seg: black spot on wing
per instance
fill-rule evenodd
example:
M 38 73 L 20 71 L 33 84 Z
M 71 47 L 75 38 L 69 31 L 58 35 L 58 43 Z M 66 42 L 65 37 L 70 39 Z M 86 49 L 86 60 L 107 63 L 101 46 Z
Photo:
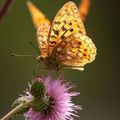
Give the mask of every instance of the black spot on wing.
M 54 29 L 53 28 L 53 32 L 57 35 L 59 35 L 59 31 Z
M 55 21 L 54 24 L 58 24 L 59 26 L 60 22 L 61 21 Z
M 52 35 L 52 36 L 49 37 L 53 38 L 58 38 L 56 36 Z
M 72 23 L 72 22 L 70 22 L 69 24 L 71 27 Z
M 73 32 L 73 28 L 72 29 L 71 27 L 70 32 Z
M 83 44 L 79 41 L 78 44 L 81 45 Z
M 66 20 L 62 21 L 66 24 Z
M 67 30 L 63 25 L 62 27 L 62 31 L 67 31 Z
M 51 44 L 56 44 L 56 41 L 50 41 Z
M 61 39 L 64 39 L 66 37 L 63 35 L 62 34 Z

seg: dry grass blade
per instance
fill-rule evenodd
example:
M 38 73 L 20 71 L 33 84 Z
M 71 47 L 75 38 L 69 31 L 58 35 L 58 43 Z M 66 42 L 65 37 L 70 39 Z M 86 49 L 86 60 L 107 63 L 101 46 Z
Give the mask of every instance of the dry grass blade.
M 81 0 L 81 2 L 79 6 L 79 7 L 80 14 L 82 21 L 86 21 L 85 20 L 88 14 L 90 8 L 91 2 L 91 0 Z

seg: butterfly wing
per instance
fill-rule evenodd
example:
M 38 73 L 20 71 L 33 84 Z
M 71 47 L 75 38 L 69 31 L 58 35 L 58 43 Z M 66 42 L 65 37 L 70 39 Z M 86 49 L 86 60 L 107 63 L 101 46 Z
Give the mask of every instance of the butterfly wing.
M 95 59 L 96 53 L 96 48 L 94 44 L 90 38 L 85 35 L 81 34 L 77 34 L 75 35 L 71 35 L 66 38 L 65 39 L 65 40 L 59 43 L 53 51 L 54 56 L 56 56 L 56 57 L 59 62 L 60 63 L 65 67 L 79 68 L 84 66 L 85 64 L 90 63 Z
M 41 52 L 41 56 L 45 57 L 44 58 L 48 56 L 48 37 L 50 26 L 47 24 L 44 23 L 40 24 L 40 25 L 37 30 L 37 39 L 39 48 Z
M 80 18 L 79 12 L 77 7 L 74 2 L 69 2 L 65 4 L 60 10 L 55 17 L 50 30 L 49 39 L 49 54 L 51 54 L 53 49 L 54 49 L 54 47 L 58 44 L 66 37 L 71 36 L 69 35 L 74 34 L 78 32 L 82 34 L 86 34 L 86 32 L 83 24 L 81 19 Z

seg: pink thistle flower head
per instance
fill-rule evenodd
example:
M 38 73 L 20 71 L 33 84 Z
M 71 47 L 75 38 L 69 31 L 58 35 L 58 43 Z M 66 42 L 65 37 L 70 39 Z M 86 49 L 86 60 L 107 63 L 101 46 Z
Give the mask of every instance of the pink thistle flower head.
M 46 107 L 42 111 L 32 107 L 25 113 L 24 114 L 25 119 L 28 120 L 73 120 L 73 116 L 80 117 L 76 115 L 77 111 L 83 109 L 79 106 L 75 105 L 72 101 L 72 97 L 74 96 L 78 96 L 80 94 L 76 92 L 70 92 L 70 90 L 72 87 L 67 82 L 63 82 L 63 81 L 59 79 L 55 80 L 53 80 L 51 76 L 46 77 L 48 78 L 40 77 L 34 78 L 39 82 L 43 82 L 45 86 L 45 92 L 47 100 L 46 104 L 42 106 Z M 32 96 L 30 91 L 28 94 L 28 95 L 29 100 Z

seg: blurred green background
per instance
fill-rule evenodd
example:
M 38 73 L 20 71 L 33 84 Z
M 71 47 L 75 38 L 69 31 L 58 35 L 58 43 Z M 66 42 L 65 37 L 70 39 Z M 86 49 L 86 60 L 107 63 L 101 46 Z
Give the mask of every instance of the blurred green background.
M 97 47 L 97 55 L 96 60 L 92 63 L 85 66 L 85 70 L 82 72 L 75 70 L 65 70 L 65 76 L 67 80 L 72 81 L 72 83 L 76 83 L 77 87 L 76 90 L 81 92 L 81 96 L 73 100 L 78 104 L 81 104 L 83 108 L 83 111 L 79 112 L 80 120 L 120 120 L 120 68 L 119 70 L 120 62 L 120 55 L 119 51 L 120 45 L 118 24 L 120 21 L 118 16 L 120 10 L 118 10 L 119 4 L 117 1 L 111 0 L 108 1 L 92 0 L 92 5 L 89 14 L 85 23 L 86 28 L 88 36 L 92 38 L 94 42 Z M 36 60 L 35 57 L 31 58 L 25 58 L 11 57 L 10 53 L 27 54 L 31 54 L 37 56 L 36 51 L 27 43 L 32 40 L 37 46 L 36 37 L 36 30 L 33 25 L 30 15 L 26 6 L 27 0 L 17 0 L 13 2 L 13 3 L 10 9 L 4 19 L 0 25 L 0 118 L 9 111 L 12 103 L 17 98 L 19 93 L 23 94 L 23 91 L 26 89 L 28 82 L 31 82 L 33 74 L 33 69 L 42 74 L 48 74 L 43 68 Z M 39 8 L 43 11 L 50 20 L 52 20 L 57 12 L 65 2 L 69 0 L 30 0 Z M 73 0 L 79 5 L 80 0 Z M 21 120 L 24 118 L 20 117 L 15 120 Z M 0 0 L 0 5 L 2 4 L 4 0 Z M 78 120 L 78 118 L 75 119 Z

